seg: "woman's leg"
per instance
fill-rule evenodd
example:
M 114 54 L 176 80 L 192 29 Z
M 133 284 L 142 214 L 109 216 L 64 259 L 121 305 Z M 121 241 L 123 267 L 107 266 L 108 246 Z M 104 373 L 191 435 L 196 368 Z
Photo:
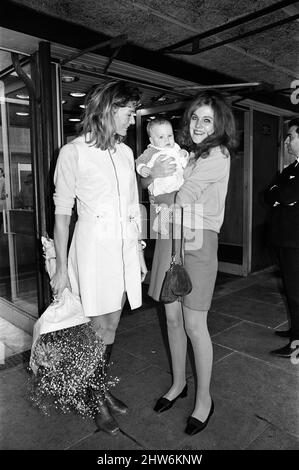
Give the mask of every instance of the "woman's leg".
M 203 422 L 207 419 L 211 406 L 210 386 L 213 358 L 213 349 L 211 340 L 207 325 L 207 311 L 196 311 L 184 306 L 183 308 L 186 332 L 190 339 L 192 344 L 194 354 L 197 377 L 197 386 L 195 407 L 192 416 Z
M 98 367 L 96 373 L 102 376 L 106 376 L 113 345 L 117 328 L 119 323 L 120 317 L 125 300 L 125 293 L 123 297 L 120 310 L 104 315 L 92 317 L 91 320 L 92 327 L 96 334 L 103 342 L 105 346 L 103 361 L 102 365 Z M 95 421 L 98 428 L 113 435 L 117 433 L 119 429 L 117 423 L 109 411 L 119 414 L 125 414 L 129 408 L 124 403 L 112 395 L 106 388 L 104 392 L 97 393 L 98 409 L 99 411 L 95 417 Z
M 175 302 L 170 304 L 166 304 L 165 307 L 167 323 L 167 330 L 172 363 L 173 383 L 169 391 L 163 396 L 169 400 L 172 400 L 180 394 L 186 383 L 186 362 L 187 340 L 186 331 L 185 333 L 181 302 Z
M 124 293 L 122 300 L 121 306 L 120 310 L 103 315 L 91 317 L 91 324 L 93 329 L 98 337 L 103 341 L 106 346 L 114 343 L 116 331 L 118 326 L 123 306 L 126 298 Z

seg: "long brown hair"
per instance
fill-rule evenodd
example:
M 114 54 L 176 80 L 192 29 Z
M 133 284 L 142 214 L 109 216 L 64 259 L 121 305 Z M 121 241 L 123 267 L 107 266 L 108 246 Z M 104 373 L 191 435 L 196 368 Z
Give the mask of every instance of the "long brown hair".
M 200 157 L 204 158 L 208 157 L 210 150 L 215 147 L 220 146 L 227 148 L 230 153 L 237 147 L 235 120 L 231 108 L 225 99 L 223 95 L 215 90 L 209 90 L 198 94 L 189 105 L 184 114 L 181 128 L 178 134 L 178 143 L 189 151 L 193 151 L 196 160 Z M 196 144 L 192 141 L 190 133 L 190 123 L 192 115 L 197 109 L 204 105 L 210 105 L 214 112 L 214 133 L 205 138 L 201 143 Z
M 139 104 L 140 96 L 138 89 L 125 81 L 113 81 L 107 83 L 94 86 L 89 92 L 85 101 L 85 110 L 82 125 L 82 132 L 85 136 L 86 142 L 102 150 L 113 149 L 116 143 L 121 142 L 124 137 L 117 134 L 115 128 L 114 113 L 117 108 L 124 107 L 131 103 L 136 106 Z

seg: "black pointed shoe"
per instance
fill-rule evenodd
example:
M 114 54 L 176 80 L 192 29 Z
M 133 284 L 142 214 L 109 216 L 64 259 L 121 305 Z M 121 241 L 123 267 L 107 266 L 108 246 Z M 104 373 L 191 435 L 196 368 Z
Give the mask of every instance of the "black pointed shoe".
M 289 358 L 293 355 L 294 351 L 297 351 L 299 347 L 292 347 L 291 344 L 292 344 L 290 341 L 290 343 L 283 347 L 275 350 L 272 350 L 270 353 L 277 356 L 282 357 Z
M 274 334 L 280 337 L 287 338 L 289 338 L 291 334 L 291 330 L 289 329 L 287 330 L 276 330 L 275 329 Z
M 191 416 L 188 417 L 187 424 L 185 431 L 188 435 L 194 435 L 202 431 L 207 425 L 214 411 L 214 403 L 212 399 L 211 407 L 208 415 L 206 420 L 203 422 Z
M 128 406 L 120 400 L 114 396 L 108 391 L 107 392 L 106 390 L 105 395 L 106 402 L 111 412 L 115 414 L 123 415 L 128 413 Z
M 172 400 L 171 400 L 166 399 L 168 398 L 162 397 L 158 399 L 154 408 L 154 412 L 155 411 L 159 413 L 163 412 L 171 408 L 175 402 L 178 398 L 182 398 L 186 397 L 188 392 L 188 388 L 187 384 L 186 384 L 182 391 L 177 397 Z

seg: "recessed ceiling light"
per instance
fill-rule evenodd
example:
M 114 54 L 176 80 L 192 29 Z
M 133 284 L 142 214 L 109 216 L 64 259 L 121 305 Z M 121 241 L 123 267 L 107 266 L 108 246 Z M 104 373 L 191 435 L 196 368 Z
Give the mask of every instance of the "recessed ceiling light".
M 164 96 L 162 96 L 158 98 L 158 99 L 156 100 L 161 102 L 166 100 L 166 97 Z
M 23 94 L 16 94 L 16 97 L 23 100 L 27 100 L 29 99 L 29 95 Z
M 61 80 L 63 81 L 61 82 L 67 83 L 71 83 L 79 80 L 79 77 L 70 75 L 62 75 Z
M 83 92 L 72 92 L 68 94 L 71 96 L 74 97 L 78 98 L 76 97 L 83 97 L 87 94 Z
M 87 108 L 86 107 L 86 105 L 82 104 L 80 104 L 79 107 L 83 109 Z
M 68 120 L 71 122 L 79 122 L 82 121 L 78 118 L 69 118 Z
M 62 100 L 61 102 L 62 104 L 66 104 L 68 102 L 66 100 Z
M 21 116 L 27 116 L 30 114 L 27 112 L 16 112 L 16 115 Z

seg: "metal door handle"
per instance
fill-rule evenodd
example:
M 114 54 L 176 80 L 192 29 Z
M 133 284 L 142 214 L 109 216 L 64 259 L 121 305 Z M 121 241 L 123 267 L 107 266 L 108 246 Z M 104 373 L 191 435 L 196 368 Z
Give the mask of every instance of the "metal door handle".
M 7 230 L 6 217 L 6 210 L 4 209 L 2 213 L 3 217 L 3 230 L 4 234 L 7 234 Z

